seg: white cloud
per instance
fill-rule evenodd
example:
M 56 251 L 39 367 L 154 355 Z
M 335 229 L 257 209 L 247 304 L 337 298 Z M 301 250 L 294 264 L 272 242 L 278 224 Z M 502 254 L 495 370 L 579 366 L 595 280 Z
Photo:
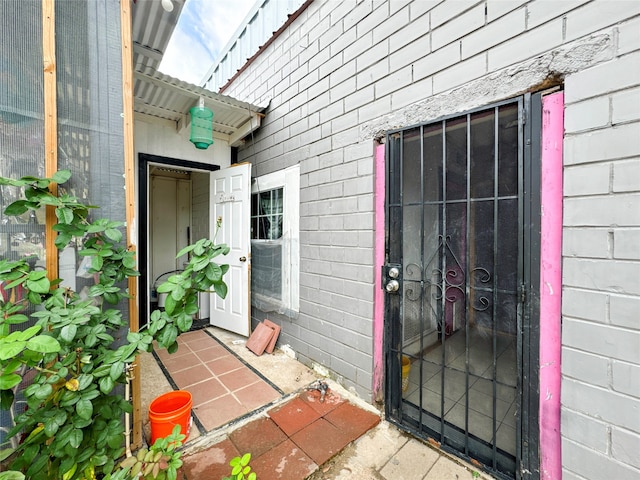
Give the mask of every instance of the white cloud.
M 256 0 L 187 0 L 182 10 L 178 24 L 167 47 L 160 69 L 164 73 L 194 84 L 198 84 L 217 58 L 221 50 L 225 47 L 244 19 L 254 4 Z

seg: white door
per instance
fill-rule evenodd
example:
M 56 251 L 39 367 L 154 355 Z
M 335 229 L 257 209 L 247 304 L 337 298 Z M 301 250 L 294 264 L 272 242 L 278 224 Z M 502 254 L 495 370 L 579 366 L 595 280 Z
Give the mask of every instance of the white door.
M 224 301 L 214 293 L 211 294 L 211 309 L 210 324 L 248 337 L 250 332 L 250 203 L 251 193 L 250 184 L 251 164 L 236 165 L 211 173 L 211 206 L 210 211 L 211 239 L 216 233 L 217 218 L 222 217 L 221 226 L 215 238 L 216 243 L 226 243 L 230 248 L 229 254 L 223 257 L 217 257 L 216 262 L 229 264 L 230 268 L 224 278 L 228 288 L 228 293 Z

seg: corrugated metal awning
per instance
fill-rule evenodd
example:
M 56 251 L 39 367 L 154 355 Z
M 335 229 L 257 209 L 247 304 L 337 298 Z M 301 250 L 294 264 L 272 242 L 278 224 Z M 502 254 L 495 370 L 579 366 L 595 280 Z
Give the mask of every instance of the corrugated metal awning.
M 244 137 L 259 126 L 264 108 L 240 101 L 228 96 L 216 93 L 161 73 L 157 70 L 181 12 L 184 0 L 172 0 L 174 7 L 173 11 L 167 12 L 162 8 L 160 0 L 135 0 L 132 6 L 132 30 L 134 49 L 133 55 L 134 77 L 134 109 L 136 116 L 150 122 L 169 124 L 179 130 L 190 125 L 189 109 L 197 105 L 202 97 L 205 106 L 214 111 L 214 136 L 228 140 L 229 145 L 238 145 Z

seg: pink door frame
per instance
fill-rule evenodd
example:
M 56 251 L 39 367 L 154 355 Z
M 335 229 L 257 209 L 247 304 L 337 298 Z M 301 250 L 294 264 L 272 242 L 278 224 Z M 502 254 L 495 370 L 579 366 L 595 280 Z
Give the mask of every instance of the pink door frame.
M 540 311 L 539 379 L 540 383 L 539 423 L 540 439 L 540 471 L 542 480 L 556 480 L 562 478 L 560 425 L 561 343 L 561 295 L 562 285 L 561 270 L 563 171 L 564 92 L 557 92 L 543 97 L 541 167 L 541 212 Z M 373 400 L 380 403 L 383 399 L 384 361 L 384 294 L 382 288 L 381 268 L 384 264 L 385 238 L 385 206 L 386 184 L 385 145 L 375 146 L 375 189 L 374 193 L 375 223 L 375 260 L 373 355 Z
M 561 298 L 562 286 L 561 267 L 563 192 L 563 147 L 564 121 L 564 92 L 558 92 L 542 97 L 541 195 L 540 310 L 539 380 L 540 384 L 539 418 L 540 436 L 540 471 L 542 480 L 556 480 L 562 478 L 561 459 L 560 421 L 561 355 Z

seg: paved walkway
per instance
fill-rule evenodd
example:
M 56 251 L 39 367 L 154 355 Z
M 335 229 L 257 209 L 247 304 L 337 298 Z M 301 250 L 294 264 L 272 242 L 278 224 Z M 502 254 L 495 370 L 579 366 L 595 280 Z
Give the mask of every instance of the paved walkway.
M 160 353 L 155 358 L 150 355 L 141 359 L 143 374 L 144 409 L 153 397 L 168 390 L 181 388 L 190 390 L 194 396 L 194 427 L 184 448 L 182 480 L 219 479 L 230 474 L 230 459 L 248 452 L 253 455 L 250 464 L 260 480 L 441 480 L 492 479 L 478 468 L 446 454 L 436 448 L 401 431 L 386 421 L 378 410 L 330 380 L 324 379 L 280 350 L 268 355 L 256 356 L 245 347 L 243 338 L 215 329 L 190 333 L 181 337 L 180 355 L 167 357 Z M 320 391 L 306 389 L 320 379 L 330 386 L 324 401 L 320 403 Z M 252 390 L 266 393 L 255 398 L 248 393 Z M 235 408 L 224 408 L 225 401 Z M 243 378 L 245 383 L 234 381 Z
M 184 455 L 183 477 L 188 480 L 224 478 L 229 472 L 229 461 L 234 457 L 248 453 L 252 455 L 251 466 L 261 480 L 279 479 L 294 480 L 303 480 L 340 452 L 349 444 L 360 437 L 380 422 L 380 416 L 354 405 L 335 393 L 329 391 L 321 403 L 319 391 L 305 390 L 282 404 L 267 410 L 265 414 L 228 433 L 227 438 L 191 455 Z

